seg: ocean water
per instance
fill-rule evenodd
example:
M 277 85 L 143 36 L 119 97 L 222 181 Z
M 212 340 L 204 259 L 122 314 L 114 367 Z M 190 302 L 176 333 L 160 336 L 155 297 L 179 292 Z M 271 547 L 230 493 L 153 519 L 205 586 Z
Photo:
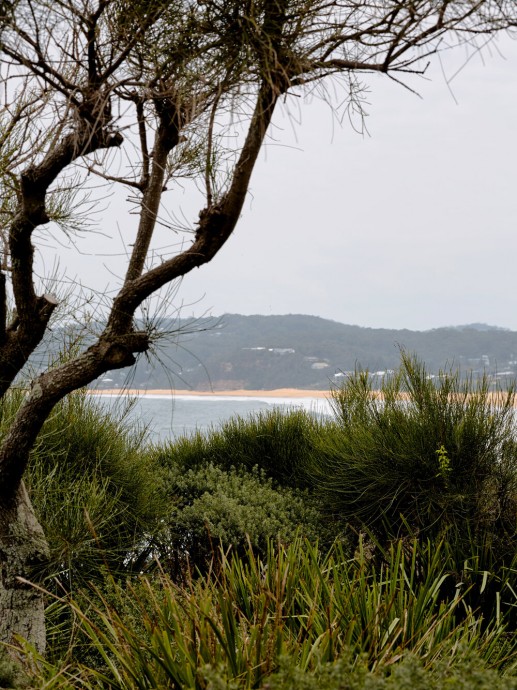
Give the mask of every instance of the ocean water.
M 304 409 L 316 415 L 330 415 L 330 405 L 326 399 L 316 398 L 287 398 L 220 396 L 197 396 L 151 395 L 143 394 L 137 398 L 134 406 L 129 413 L 136 426 L 147 428 L 149 439 L 154 442 L 170 440 L 182 435 L 188 435 L 196 431 L 206 432 L 212 428 L 216 428 L 235 415 L 246 417 L 255 413 L 280 408 L 287 411 L 291 409 Z M 95 398 L 109 409 L 116 411 L 124 408 L 128 400 L 128 396 L 106 395 L 95 395 Z

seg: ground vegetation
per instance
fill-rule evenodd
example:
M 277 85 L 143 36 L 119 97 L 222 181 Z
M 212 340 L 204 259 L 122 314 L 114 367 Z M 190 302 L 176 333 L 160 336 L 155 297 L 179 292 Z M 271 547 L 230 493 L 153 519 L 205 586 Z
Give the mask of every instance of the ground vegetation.
M 48 534 L 52 565 L 43 573 L 49 645 L 45 657 L 20 639 L 17 666 L 6 658 L 0 665 L 0 678 L 5 687 L 219 689 L 358 688 L 517 688 L 516 550 L 517 452 L 511 390 L 494 397 L 478 382 L 462 382 L 454 372 L 444 372 L 438 383 L 429 379 L 421 362 L 404 354 L 395 382 L 385 387 L 381 401 L 361 371 L 334 393 L 334 416 L 322 422 L 303 412 L 265 414 L 232 421 L 202 438 L 197 435 L 157 447 L 145 439 L 145 433 L 111 417 L 81 392 L 57 407 L 30 459 L 29 488 L 39 520 Z M 68 451 L 86 456 L 84 476 L 54 470 Z M 102 501 L 80 489 L 90 478 Z M 49 492 L 49 467 L 55 484 Z

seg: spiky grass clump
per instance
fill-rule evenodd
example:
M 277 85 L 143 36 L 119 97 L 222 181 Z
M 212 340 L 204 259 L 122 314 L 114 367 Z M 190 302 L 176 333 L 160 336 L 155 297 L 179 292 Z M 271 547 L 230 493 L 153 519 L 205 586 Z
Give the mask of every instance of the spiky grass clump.
M 72 603 L 77 621 L 100 656 L 97 665 L 73 666 L 63 672 L 71 687 L 103 687 L 121 690 L 159 688 L 203 690 L 219 688 L 250 690 L 254 688 L 289 688 L 288 679 L 298 678 L 299 688 L 384 687 L 380 682 L 400 663 L 406 661 L 406 676 L 420 677 L 416 687 L 424 687 L 422 672 L 436 673 L 445 664 L 450 670 L 474 657 L 480 664 L 511 673 L 517 667 L 517 642 L 508 634 L 502 617 L 483 621 L 466 604 L 461 584 L 449 598 L 443 587 L 451 576 L 446 570 L 447 559 L 442 544 L 393 544 L 384 564 L 377 566 L 360 550 L 355 559 L 349 559 L 338 545 L 325 557 L 315 546 L 299 538 L 287 547 L 270 547 L 265 559 L 257 558 L 251 549 L 244 558 L 222 556 L 220 568 L 205 577 L 177 585 L 165 577 L 152 580 L 145 579 L 128 587 L 114 585 L 108 597 L 100 596 L 94 609 L 88 612 Z M 46 664 L 47 679 L 58 676 L 59 669 Z M 416 670 L 410 668 L 413 659 L 419 658 Z M 335 669 L 344 674 L 339 684 Z M 366 685 L 365 678 L 370 676 L 373 685 Z
M 166 511 L 160 470 L 145 447 L 145 430 L 136 429 L 128 423 L 128 407 L 121 407 L 118 412 L 108 411 L 83 390 L 71 394 L 56 406 L 39 435 L 31 456 L 25 479 L 37 514 L 49 543 L 51 556 L 46 566 L 46 574 L 58 587 L 57 591 L 67 591 L 98 577 L 102 567 L 107 566 L 112 572 L 127 571 L 136 564 L 141 564 L 146 549 L 160 525 Z M 7 428 L 23 397 L 21 391 L 2 400 L 0 434 Z

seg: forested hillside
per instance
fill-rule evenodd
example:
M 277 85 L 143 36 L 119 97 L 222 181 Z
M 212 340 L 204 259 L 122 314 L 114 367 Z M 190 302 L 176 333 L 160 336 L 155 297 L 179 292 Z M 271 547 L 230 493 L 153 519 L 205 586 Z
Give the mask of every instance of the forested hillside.
M 470 326 L 441 328 L 423 332 L 404 330 L 376 329 L 347 325 L 317 317 L 300 315 L 270 316 L 229 315 L 220 318 L 167 320 L 160 324 L 160 336 L 156 343 L 156 357 L 148 359 L 143 357 L 132 372 L 109 372 L 100 384 L 104 389 L 126 385 L 151 388 L 189 388 L 197 390 L 300 388 L 325 389 L 357 367 L 366 368 L 380 378 L 398 367 L 401 348 L 418 355 L 436 376 L 445 366 L 459 367 L 464 374 L 472 372 L 476 376 L 484 372 L 503 378 L 512 377 L 517 369 L 517 332 L 476 324 Z

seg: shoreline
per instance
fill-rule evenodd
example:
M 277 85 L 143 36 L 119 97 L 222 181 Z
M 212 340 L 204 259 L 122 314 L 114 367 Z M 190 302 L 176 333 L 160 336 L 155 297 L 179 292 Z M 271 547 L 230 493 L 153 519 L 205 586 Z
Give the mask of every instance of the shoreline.
M 196 391 L 184 389 L 129 389 L 86 389 L 87 394 L 102 397 L 146 397 L 144 396 L 175 398 L 226 398 L 285 399 L 306 399 L 331 400 L 331 391 L 288 388 L 283 388 L 267 390 L 250 390 L 242 389 L 230 390 Z M 488 392 L 487 403 L 498 406 L 504 405 L 507 394 L 505 391 L 494 392 Z M 407 392 L 399 393 L 399 400 L 408 400 L 409 396 Z M 378 391 L 372 391 L 375 398 L 382 399 L 382 393 Z M 514 395 L 511 406 L 517 409 L 517 395 Z
M 329 391 L 284 388 L 269 390 L 247 390 L 243 389 L 233 390 L 211 391 L 198 391 L 175 389 L 88 389 L 88 394 L 92 395 L 107 396 L 134 396 L 138 397 L 148 395 L 158 396 L 187 397 L 227 397 L 250 398 L 311 398 L 324 399 L 330 396 Z

